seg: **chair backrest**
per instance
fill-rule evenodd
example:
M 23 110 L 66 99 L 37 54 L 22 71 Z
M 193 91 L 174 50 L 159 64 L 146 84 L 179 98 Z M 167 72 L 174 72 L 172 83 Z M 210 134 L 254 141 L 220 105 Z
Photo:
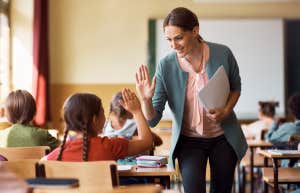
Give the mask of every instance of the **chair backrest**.
M 260 140 L 265 140 L 265 135 L 268 131 L 268 128 L 265 128 L 261 130 L 260 135 Z
M 6 161 L 2 161 L 1 164 L 5 166 L 10 171 L 16 174 L 17 177 L 25 179 L 28 178 L 35 178 L 36 176 L 36 163 L 38 163 L 39 159 L 25 159 L 23 160 Z
M 89 187 L 92 187 L 96 189 L 111 189 L 119 184 L 116 163 L 115 161 L 99 161 L 77 162 L 53 161 L 40 161 L 40 173 L 44 173 L 45 177 L 64 178 L 75 178 L 79 179 L 79 188 L 82 189 Z
M 40 159 L 47 154 L 50 150 L 51 149 L 47 146 L 34 146 L 30 147 L 10 147 L 0 148 L 0 154 L 7 158 L 7 160 L 11 161 L 13 160 L 32 159 Z
M 0 130 L 8 128 L 11 126 L 11 123 L 7 122 L 0 122 Z
M 288 140 L 289 142 L 300 141 L 300 135 L 291 135 Z

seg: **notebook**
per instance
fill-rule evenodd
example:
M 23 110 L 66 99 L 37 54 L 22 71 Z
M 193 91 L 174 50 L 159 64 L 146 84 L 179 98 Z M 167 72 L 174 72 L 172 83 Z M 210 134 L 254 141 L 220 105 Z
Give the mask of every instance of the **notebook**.
M 71 188 L 78 187 L 79 185 L 79 180 L 75 178 L 31 178 L 26 180 L 27 184 L 31 187 L 46 188 Z
M 297 150 L 286 150 L 274 149 L 270 149 L 272 150 L 268 150 L 268 154 L 269 153 L 276 155 L 300 155 L 300 152 Z

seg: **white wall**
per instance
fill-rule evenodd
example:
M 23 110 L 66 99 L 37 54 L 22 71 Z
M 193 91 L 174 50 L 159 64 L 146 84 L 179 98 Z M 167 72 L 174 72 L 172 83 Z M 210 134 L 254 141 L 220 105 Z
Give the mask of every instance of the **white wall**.
M 283 40 L 284 36 L 283 31 L 283 19 L 208 19 L 206 20 L 199 20 L 200 26 L 200 33 L 206 41 L 214 42 L 227 45 L 232 51 L 237 61 L 239 66 L 242 85 L 242 89 L 241 96 L 235 108 L 238 118 L 243 119 L 251 119 L 257 117 L 258 107 L 258 101 L 272 100 L 279 101 L 280 107 L 276 110 L 280 116 L 284 116 L 284 93 L 285 89 L 284 80 L 284 44 Z M 157 61 L 171 50 L 163 34 L 162 25 L 163 20 L 158 20 L 157 25 Z

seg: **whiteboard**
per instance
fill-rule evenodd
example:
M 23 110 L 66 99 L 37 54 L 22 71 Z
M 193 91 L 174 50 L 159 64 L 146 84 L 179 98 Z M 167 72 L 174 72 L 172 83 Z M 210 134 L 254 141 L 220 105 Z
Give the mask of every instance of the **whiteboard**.
M 279 101 L 279 106 L 276 110 L 278 116 L 284 116 L 285 109 L 284 104 L 284 94 L 285 90 L 284 85 L 284 39 L 283 20 L 279 19 L 207 19 L 205 20 L 199 20 L 200 26 L 200 34 L 206 41 L 218 43 L 227 45 L 232 51 L 239 65 L 242 87 L 241 96 L 237 104 L 234 109 L 239 119 L 253 119 L 257 118 L 258 106 L 258 101 L 265 100 L 272 100 Z M 170 52 L 171 48 L 165 38 L 162 25 L 163 20 L 157 20 L 156 25 L 156 63 L 158 64 L 160 59 Z M 172 119 L 171 112 L 167 106 L 162 119 Z

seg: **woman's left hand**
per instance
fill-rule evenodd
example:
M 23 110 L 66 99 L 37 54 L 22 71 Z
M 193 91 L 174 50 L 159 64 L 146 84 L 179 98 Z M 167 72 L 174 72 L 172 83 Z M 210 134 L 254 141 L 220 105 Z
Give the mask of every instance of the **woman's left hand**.
M 207 117 L 213 121 L 217 123 L 219 123 L 225 119 L 229 114 L 230 112 L 225 108 L 218 108 L 216 109 L 210 109 L 207 113 Z

